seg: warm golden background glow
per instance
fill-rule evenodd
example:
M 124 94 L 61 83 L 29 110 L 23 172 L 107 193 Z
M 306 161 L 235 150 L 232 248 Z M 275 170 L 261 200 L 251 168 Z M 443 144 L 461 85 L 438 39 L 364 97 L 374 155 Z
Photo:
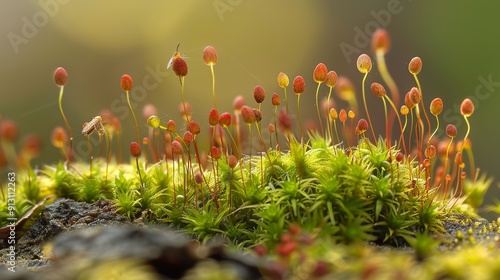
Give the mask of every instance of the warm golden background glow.
M 213 45 L 219 53 L 219 60 L 215 68 L 219 112 L 230 110 L 234 95 L 242 95 L 253 105 L 252 91 L 255 85 L 260 84 L 267 90 L 269 102 L 272 92 L 281 92 L 276 82 L 276 75 L 283 70 L 292 80 L 297 74 L 306 77 L 306 92 L 301 99 L 304 116 L 315 120 L 313 69 L 319 61 L 325 63 L 329 69 L 350 77 L 359 90 L 362 76 L 356 69 L 355 60 L 360 52 L 373 53 L 361 33 L 373 32 L 373 27 L 383 25 L 392 35 L 392 48 L 387 57 L 388 66 L 404 94 L 415 84 L 407 70 L 407 64 L 412 57 L 421 56 L 424 66 L 420 76 L 426 103 L 438 96 L 444 100 L 445 110 L 451 110 L 443 123 L 454 122 L 462 136 L 466 127 L 458 112 L 458 106 L 465 97 L 476 98 L 476 111 L 470 119 L 472 127 L 471 136 L 478 166 L 492 176 L 498 177 L 499 144 L 500 66 L 500 40 L 498 34 L 498 13 L 500 3 L 479 4 L 474 2 L 432 1 L 391 0 L 383 1 L 285 1 L 243 0 L 197 1 L 41 0 L 37 1 L 0 1 L 0 117 L 18 122 L 22 134 L 35 133 L 42 137 L 45 145 L 42 156 L 34 163 L 53 162 L 61 159 L 58 150 L 50 145 L 49 135 L 54 127 L 63 124 L 57 105 L 58 90 L 53 81 L 53 71 L 59 66 L 65 67 L 69 74 L 69 81 L 64 93 L 63 104 L 67 117 L 75 132 L 75 142 L 86 140 L 79 132 L 82 123 L 91 119 L 103 109 L 114 107 L 115 114 L 123 117 L 122 126 L 127 130 L 123 140 L 133 139 L 134 123 L 126 110 L 120 85 L 120 76 L 126 72 L 133 77 L 135 86 L 143 85 L 149 88 L 137 101 L 135 110 L 141 118 L 143 134 L 147 129 L 140 113 L 144 105 L 150 103 L 157 107 L 163 122 L 171 118 L 180 119 L 177 108 L 181 99 L 179 81 L 171 70 L 167 71 L 165 66 L 179 42 L 181 52 L 188 56 L 189 73 L 186 79 L 186 99 L 192 103 L 195 117 L 204 123 L 212 106 L 210 72 L 200 55 L 205 45 Z M 370 96 L 371 108 L 383 120 L 380 102 Z M 346 56 L 340 46 L 356 47 L 355 53 Z M 382 80 L 374 70 L 369 77 L 369 82 Z M 498 192 L 497 177 L 491 193 Z M 157 70 L 160 76 L 150 75 Z M 144 77 L 153 77 L 145 82 Z M 339 102 L 338 107 L 346 105 Z

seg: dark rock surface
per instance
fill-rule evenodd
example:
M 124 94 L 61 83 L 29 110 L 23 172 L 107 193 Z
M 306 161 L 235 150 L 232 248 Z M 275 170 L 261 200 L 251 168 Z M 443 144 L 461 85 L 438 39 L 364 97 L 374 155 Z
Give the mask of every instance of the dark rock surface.
M 184 276 L 195 273 L 197 267 L 203 267 L 205 275 L 212 273 L 219 273 L 223 272 L 238 277 L 235 279 L 257 279 L 261 277 L 257 264 L 257 260 L 253 257 L 230 253 L 223 245 L 215 245 L 207 247 L 203 247 L 182 235 L 165 230 L 129 226 L 127 227 L 112 227 L 73 232 L 62 235 L 53 242 L 53 256 L 56 262 L 47 273 L 51 279 L 65 279 L 64 275 L 74 275 L 77 271 L 71 271 L 70 266 L 77 268 L 80 275 L 88 270 L 107 263 L 111 267 L 123 267 L 122 263 L 132 266 L 128 270 L 140 268 L 136 273 L 156 279 L 178 279 Z M 207 262 L 213 266 L 211 270 L 205 270 Z
M 196 241 L 191 240 L 184 236 L 166 229 L 145 227 L 143 223 L 129 223 L 125 217 L 115 213 L 116 210 L 110 201 L 98 201 L 92 204 L 64 199 L 59 199 L 44 209 L 41 215 L 28 231 L 16 244 L 16 272 L 12 273 L 0 265 L 0 279 L 171 279 L 262 279 L 261 268 L 265 266 L 252 256 L 231 252 L 222 244 L 202 246 Z M 6 248 L 0 251 L 3 259 L 0 263 L 6 264 Z
M 42 268 L 51 262 L 43 253 L 43 246 L 61 233 L 74 230 L 98 226 L 104 226 L 119 225 L 128 223 L 126 217 L 116 213 L 116 209 L 111 201 L 97 201 L 93 204 L 89 204 L 84 202 L 78 202 L 68 199 L 58 199 L 51 204 L 45 207 L 40 216 L 24 235 L 17 240 L 16 245 L 16 266 L 32 269 Z M 0 250 L 0 263 L 5 264 L 7 260 L 7 254 L 8 248 Z

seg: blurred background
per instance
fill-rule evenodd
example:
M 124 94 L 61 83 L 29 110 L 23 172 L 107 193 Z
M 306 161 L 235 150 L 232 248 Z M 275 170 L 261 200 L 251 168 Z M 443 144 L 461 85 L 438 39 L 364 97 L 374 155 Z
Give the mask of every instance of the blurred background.
M 31 1 L 1 1 L 0 8 L 0 118 L 17 121 L 21 135 L 35 133 L 42 137 L 45 149 L 33 164 L 51 163 L 62 159 L 59 151 L 50 144 L 50 134 L 55 126 L 64 126 L 57 103 L 59 91 L 53 80 L 54 70 L 61 65 L 69 72 L 69 79 L 63 98 L 63 107 L 74 133 L 75 143 L 87 140 L 80 133 L 81 125 L 107 108 L 122 120 L 124 143 L 134 140 L 134 123 L 126 108 L 125 96 L 120 87 L 120 77 L 126 72 L 134 78 L 134 86 L 144 88 L 131 97 L 144 135 L 148 131 L 141 113 L 144 104 L 155 104 L 163 123 L 172 118 L 180 121 L 178 106 L 181 101 L 179 80 L 166 65 L 179 42 L 181 53 L 185 54 L 189 69 L 186 79 L 186 98 L 193 106 L 193 118 L 204 124 L 212 105 L 210 68 L 203 63 L 201 53 L 205 46 L 214 45 L 220 57 L 215 67 L 218 112 L 231 111 L 233 98 L 243 94 L 248 104 L 254 104 L 253 89 L 258 83 L 265 88 L 269 98 L 274 91 L 283 94 L 276 81 L 278 72 L 286 72 L 291 80 L 298 74 L 306 78 L 306 93 L 301 99 L 304 119 L 316 120 L 314 94 L 316 85 L 312 79 L 313 68 L 320 62 L 352 80 L 359 94 L 362 76 L 356 69 L 356 57 L 363 52 L 373 56 L 368 39 L 377 26 L 385 27 L 391 34 L 392 47 L 386 58 L 389 69 L 403 94 L 416 84 L 407 69 L 411 57 L 420 56 L 423 61 L 423 69 L 419 76 L 427 105 L 434 97 L 441 97 L 446 105 L 441 120 L 443 124 L 454 123 L 463 137 L 466 127 L 458 110 L 461 101 L 468 96 L 475 102 L 476 111 L 470 119 L 472 128 L 471 137 L 478 168 L 495 178 L 486 203 L 492 203 L 495 197 L 500 198 L 498 184 L 499 130 L 491 127 L 499 123 L 500 117 L 495 112 L 500 104 L 500 39 L 498 34 L 500 2 L 470 2 L 394 0 L 380 1 L 332 1 L 328 0 L 306 1 L 223 0 L 209 1 L 96 1 L 47 0 Z M 368 96 L 372 118 L 383 120 L 382 105 L 376 98 Z M 368 76 L 368 83 L 382 80 L 376 70 Z M 264 111 L 272 111 L 270 100 L 265 100 Z M 295 105 L 295 97 L 289 86 L 290 102 Z M 320 96 L 325 96 L 328 90 L 324 86 Z M 273 119 L 271 115 L 264 119 L 265 123 Z M 337 109 L 346 104 L 338 102 Z

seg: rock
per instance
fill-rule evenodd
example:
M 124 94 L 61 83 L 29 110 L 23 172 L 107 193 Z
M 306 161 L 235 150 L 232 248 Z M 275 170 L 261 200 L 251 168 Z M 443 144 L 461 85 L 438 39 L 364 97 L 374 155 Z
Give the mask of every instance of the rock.
M 129 223 L 126 217 L 115 213 L 116 209 L 110 201 L 98 201 L 92 204 L 65 199 L 58 199 L 52 204 L 46 207 L 30 229 L 16 244 L 16 273 L 11 273 L 0 267 L 0 279 L 35 279 L 39 280 L 54 279 L 135 279 L 203 279 L 207 277 L 211 279 L 260 279 L 262 268 L 267 264 L 260 263 L 256 257 L 231 251 L 222 243 L 203 246 L 183 235 L 166 229 L 154 228 L 146 228 L 143 224 Z M 5 256 L 5 248 L 0 253 Z M 2 262 L 6 263 L 4 256 Z
M 208 247 L 202 247 L 197 243 L 180 234 L 165 230 L 134 227 L 130 226 L 126 227 L 120 227 L 96 228 L 91 230 L 71 232 L 60 236 L 53 242 L 53 255 L 55 259 L 54 271 L 62 271 L 58 268 L 67 270 L 71 267 L 77 268 L 77 271 L 70 271 L 70 275 L 81 274 L 90 269 L 94 269 L 94 265 L 110 264 L 114 267 L 124 266 L 119 263 L 129 264 L 128 269 L 139 269 L 138 274 L 151 275 L 156 274 L 159 279 L 179 279 L 198 266 L 203 266 L 209 260 L 215 263 L 215 267 L 222 266 L 225 270 L 230 271 L 240 279 L 257 279 L 261 276 L 257 266 L 256 259 L 239 254 L 231 253 L 222 245 L 216 245 Z M 205 270 L 205 274 L 211 272 Z
M 222 244 L 204 247 L 182 235 L 171 231 L 131 226 L 96 227 L 89 229 L 81 229 L 61 234 L 52 241 L 52 264 L 32 274 L 28 273 L 22 274 L 24 278 L 6 278 L 10 279 L 68 279 L 76 277 L 80 279 L 103 279 L 116 278 L 118 274 L 120 279 L 202 279 L 201 276 L 210 277 L 219 276 L 226 280 L 235 279 L 258 279 L 262 278 L 257 257 L 231 252 Z
M 32 270 L 41 269 L 51 262 L 43 253 L 43 248 L 44 244 L 50 241 L 60 233 L 77 229 L 98 226 L 108 226 L 128 223 L 127 218 L 121 215 L 116 213 L 116 209 L 111 201 L 99 200 L 92 204 L 82 202 L 78 202 L 68 199 L 58 199 L 51 204 L 45 207 L 40 216 L 23 236 L 18 239 L 15 246 L 17 268 L 26 268 Z M 6 255 L 8 248 L 0 250 L 0 263 L 5 264 L 7 259 Z
M 127 227 L 111 227 L 105 228 L 74 232 L 62 235 L 55 240 L 53 244 L 53 255 L 56 261 L 56 266 L 61 267 L 65 267 L 70 263 L 84 260 L 90 263 L 99 263 L 124 260 L 130 259 L 145 263 L 153 267 L 159 273 L 167 276 L 170 278 L 178 278 L 184 274 L 184 272 L 192 267 L 202 258 L 196 249 L 187 239 L 180 235 L 171 233 L 169 234 L 156 230 L 149 230 L 141 228 Z

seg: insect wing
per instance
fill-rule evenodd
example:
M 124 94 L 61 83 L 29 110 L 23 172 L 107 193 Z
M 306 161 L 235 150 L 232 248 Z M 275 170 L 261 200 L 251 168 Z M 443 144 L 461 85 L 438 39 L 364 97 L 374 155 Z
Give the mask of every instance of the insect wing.
M 82 134 L 85 136 L 87 136 L 93 133 L 95 129 L 95 123 L 94 118 L 92 121 L 85 123 L 82 129 Z
M 167 65 L 167 69 L 169 69 L 172 65 L 174 58 L 174 56 L 172 56 L 169 61 Z
M 89 122 L 83 125 L 82 134 L 85 136 L 91 135 L 96 129 L 96 127 L 99 131 L 99 134 L 101 134 L 101 128 L 103 131 L 101 120 L 102 122 L 102 117 L 99 116 L 95 117 Z
M 169 61 L 167 65 L 167 69 L 169 69 L 172 65 L 175 59 L 176 59 L 180 57 L 185 58 L 187 57 L 183 55 L 182 56 L 180 52 L 176 51 L 175 51 Z

